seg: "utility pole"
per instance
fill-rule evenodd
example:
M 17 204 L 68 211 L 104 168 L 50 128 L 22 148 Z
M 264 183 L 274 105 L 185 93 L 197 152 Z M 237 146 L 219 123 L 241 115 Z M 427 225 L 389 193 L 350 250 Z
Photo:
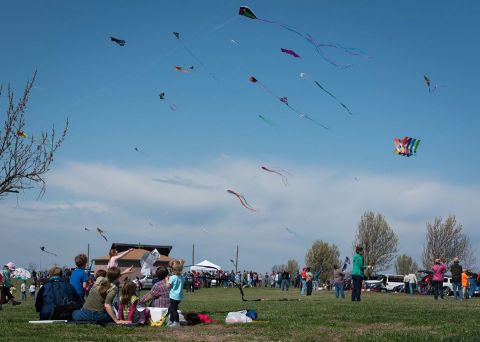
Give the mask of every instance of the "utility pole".
M 235 269 L 235 273 L 237 273 L 238 269 L 238 255 L 239 249 L 238 244 L 236 250 L 236 254 Z
M 192 265 L 195 265 L 195 246 L 193 242 L 192 247 Z
M 87 258 L 89 264 L 90 262 L 90 244 L 88 244 L 87 247 Z

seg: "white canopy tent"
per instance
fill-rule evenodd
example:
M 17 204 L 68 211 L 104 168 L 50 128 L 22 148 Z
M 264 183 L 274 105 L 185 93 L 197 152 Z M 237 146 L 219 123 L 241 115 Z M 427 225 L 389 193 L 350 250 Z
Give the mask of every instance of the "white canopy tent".
M 210 271 L 221 270 L 221 267 L 207 260 L 205 260 L 203 261 L 190 267 L 190 271 Z

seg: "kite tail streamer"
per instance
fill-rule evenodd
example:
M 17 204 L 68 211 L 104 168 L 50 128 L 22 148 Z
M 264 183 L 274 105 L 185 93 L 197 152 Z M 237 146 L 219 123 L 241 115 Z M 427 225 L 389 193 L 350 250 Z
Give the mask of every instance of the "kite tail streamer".
M 305 114 L 294 108 L 287 103 L 285 103 L 285 105 L 300 116 L 300 118 L 304 118 L 309 120 L 315 123 L 320 126 L 326 130 L 330 130 L 330 128 L 315 120 L 309 116 Z
M 343 103 L 333 94 L 330 92 L 325 88 L 318 82 L 314 80 L 314 83 L 326 93 L 332 97 L 334 99 L 351 115 L 353 115 L 349 108 Z

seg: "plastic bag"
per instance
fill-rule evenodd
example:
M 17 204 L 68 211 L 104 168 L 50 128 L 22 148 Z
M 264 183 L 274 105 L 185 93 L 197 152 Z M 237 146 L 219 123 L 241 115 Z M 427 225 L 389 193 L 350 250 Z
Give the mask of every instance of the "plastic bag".
M 252 319 L 246 315 L 247 311 L 248 310 L 241 310 L 243 311 L 234 312 L 230 312 L 228 313 L 225 321 L 230 324 L 239 323 L 251 323 L 252 321 Z

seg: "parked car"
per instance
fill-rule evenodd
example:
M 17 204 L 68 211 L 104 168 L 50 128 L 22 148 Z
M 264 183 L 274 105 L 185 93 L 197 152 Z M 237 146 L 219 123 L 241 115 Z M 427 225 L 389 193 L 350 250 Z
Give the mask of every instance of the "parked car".
M 433 272 L 426 270 L 419 270 L 418 273 L 423 274 L 422 278 L 418 283 L 418 292 L 421 294 L 429 295 L 433 294 L 433 290 L 432 279 Z M 445 276 L 443 282 L 443 289 L 442 289 L 444 296 L 448 296 L 453 293 L 453 287 L 452 280 L 451 276 Z
M 373 278 L 375 279 L 370 279 L 365 281 L 365 285 L 367 289 L 372 286 L 382 284 L 385 291 L 390 292 L 395 290 L 393 289 L 398 289 L 399 285 L 404 285 L 403 280 L 404 276 L 400 275 L 392 275 L 388 274 L 386 275 L 378 275 Z

